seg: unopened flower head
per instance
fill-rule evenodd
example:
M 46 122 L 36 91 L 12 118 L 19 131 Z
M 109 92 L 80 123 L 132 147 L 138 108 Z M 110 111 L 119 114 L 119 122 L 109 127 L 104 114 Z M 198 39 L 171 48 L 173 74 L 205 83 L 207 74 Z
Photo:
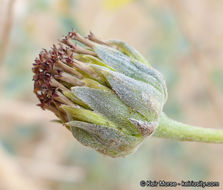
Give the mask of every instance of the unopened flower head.
M 159 117 L 167 98 L 167 91 L 164 79 L 158 71 L 154 69 L 138 51 L 124 42 L 115 40 L 103 41 L 95 37 L 92 33 L 86 38 L 74 31 L 72 31 L 48 51 L 44 49 L 40 54 L 33 65 L 34 79 L 34 91 L 40 101 L 40 108 L 49 110 L 55 113 L 61 123 L 65 125 L 79 142 L 109 156 L 114 157 L 124 156 L 134 152 L 144 139 L 152 134 L 158 125 Z

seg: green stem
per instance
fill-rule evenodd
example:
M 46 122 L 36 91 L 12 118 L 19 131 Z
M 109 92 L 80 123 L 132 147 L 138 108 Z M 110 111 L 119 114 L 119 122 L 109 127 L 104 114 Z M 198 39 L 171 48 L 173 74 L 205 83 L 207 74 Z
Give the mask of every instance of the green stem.
M 182 141 L 195 141 L 199 142 L 216 143 L 223 143 L 223 130 L 212 129 L 193 126 L 186 124 L 181 123 L 169 118 L 163 113 L 162 115 L 161 113 L 160 123 L 158 127 L 153 135 L 155 137 L 174 139 Z

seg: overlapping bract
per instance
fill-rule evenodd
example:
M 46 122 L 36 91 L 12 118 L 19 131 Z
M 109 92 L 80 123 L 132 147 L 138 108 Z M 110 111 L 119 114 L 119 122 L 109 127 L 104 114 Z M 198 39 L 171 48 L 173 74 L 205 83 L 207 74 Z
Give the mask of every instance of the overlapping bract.
M 138 51 L 121 41 L 114 40 L 106 42 L 98 40 L 91 32 L 87 40 L 74 31 L 68 34 L 57 46 L 53 46 L 52 50 L 48 51 L 44 50 L 36 60 L 33 68 L 35 85 L 34 90 L 40 100 L 40 104 L 43 109 L 47 109 L 53 111 L 59 119 L 72 133 L 75 138 L 84 145 L 89 146 L 102 153 L 109 156 L 114 157 L 124 156 L 129 154 L 135 150 L 145 137 L 150 136 L 158 125 L 160 115 L 167 98 L 167 91 L 164 79 L 159 72 L 152 68 Z M 75 45 L 72 40 L 80 41 L 84 46 Z

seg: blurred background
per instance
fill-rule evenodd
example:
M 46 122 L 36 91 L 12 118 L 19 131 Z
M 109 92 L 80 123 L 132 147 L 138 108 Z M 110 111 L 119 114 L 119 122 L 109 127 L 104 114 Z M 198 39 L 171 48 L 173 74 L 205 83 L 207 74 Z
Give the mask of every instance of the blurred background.
M 142 189 L 139 184 L 140 180 L 169 180 L 173 181 L 190 180 L 219 181 L 221 187 L 211 189 L 223 189 L 223 145 L 214 144 L 179 142 L 155 138 L 148 138 L 136 153 L 125 158 L 114 159 L 103 156 L 96 152 L 79 144 L 63 126 L 49 121 L 55 119 L 54 115 L 37 107 L 38 100 L 33 93 L 32 69 L 32 63 L 42 48 L 48 49 L 54 43 L 73 28 L 86 36 L 90 30 L 103 39 L 120 39 L 127 42 L 143 53 L 153 66 L 163 73 L 166 79 L 169 91 L 169 98 L 164 110 L 172 118 L 191 124 L 214 128 L 223 129 L 223 22 L 223 1 L 214 0 L 98 0 L 0 0 L 0 190 L 82 190 L 89 189 L 93 190 L 104 189 L 109 190 Z

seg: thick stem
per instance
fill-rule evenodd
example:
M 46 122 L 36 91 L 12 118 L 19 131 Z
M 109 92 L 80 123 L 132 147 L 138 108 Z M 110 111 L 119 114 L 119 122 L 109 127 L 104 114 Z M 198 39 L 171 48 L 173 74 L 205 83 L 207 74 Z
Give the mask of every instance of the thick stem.
M 193 126 L 186 124 L 181 123 L 169 118 L 163 113 L 161 115 L 160 122 L 158 127 L 153 135 L 155 137 L 174 139 L 182 141 L 195 141 L 199 142 L 216 143 L 223 143 L 223 130 L 205 128 Z

